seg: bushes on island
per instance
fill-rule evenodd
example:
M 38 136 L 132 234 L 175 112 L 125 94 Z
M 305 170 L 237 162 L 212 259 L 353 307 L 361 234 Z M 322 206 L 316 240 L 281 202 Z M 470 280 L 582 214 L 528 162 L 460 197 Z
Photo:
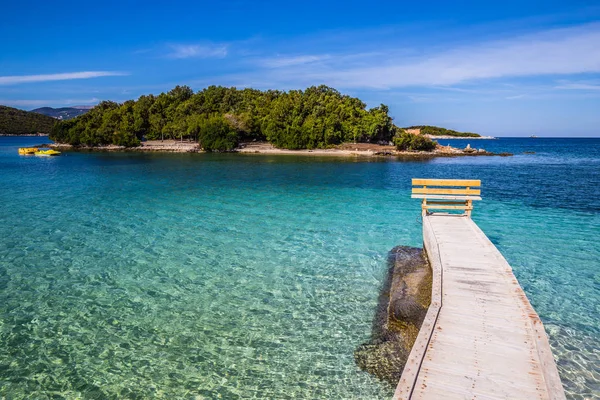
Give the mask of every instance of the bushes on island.
M 137 101 L 130 100 L 122 104 L 104 101 L 87 113 L 71 120 L 59 122 L 52 131 L 50 138 L 57 142 L 78 145 L 98 146 L 112 144 L 127 146 L 137 146 L 143 138 L 150 140 L 162 139 L 189 140 L 199 141 L 204 149 L 210 151 L 226 151 L 235 148 L 240 141 L 267 140 L 277 147 L 286 149 L 325 148 L 345 142 L 390 142 L 397 131 L 385 105 L 369 109 L 360 99 L 344 95 L 332 88 L 323 85 L 303 90 L 292 90 L 288 92 L 273 90 L 261 91 L 253 89 L 241 89 L 212 86 L 194 93 L 188 86 L 178 86 L 165 94 L 141 96 Z
M 402 130 L 393 140 L 396 147 L 399 151 L 433 151 L 436 147 L 437 143 L 426 137 L 420 134 L 413 134 Z
M 197 127 L 198 135 L 198 139 L 201 146 L 205 151 L 211 152 L 215 151 L 220 152 L 230 151 L 237 147 L 239 140 L 238 134 L 229 121 L 219 114 L 215 114 L 206 118 L 200 119 Z

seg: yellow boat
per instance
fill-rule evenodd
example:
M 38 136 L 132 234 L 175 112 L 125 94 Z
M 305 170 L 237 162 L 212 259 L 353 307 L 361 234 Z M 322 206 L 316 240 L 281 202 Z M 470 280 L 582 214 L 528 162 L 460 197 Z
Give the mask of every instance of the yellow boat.
M 18 151 L 19 155 L 31 155 L 35 154 L 38 150 L 38 148 L 19 148 Z
M 52 149 L 44 150 L 39 149 L 39 150 L 34 153 L 36 157 L 37 156 L 56 156 L 61 154 L 60 152 Z

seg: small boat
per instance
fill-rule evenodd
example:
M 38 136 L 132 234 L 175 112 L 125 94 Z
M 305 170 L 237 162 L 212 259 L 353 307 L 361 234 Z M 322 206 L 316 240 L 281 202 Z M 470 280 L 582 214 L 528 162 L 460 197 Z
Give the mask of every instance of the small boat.
M 34 153 L 36 157 L 37 156 L 56 156 L 61 154 L 60 152 L 52 149 L 42 150 L 44 149 L 37 149 L 39 150 Z
M 531 135 L 530 138 L 537 138 L 539 137 L 535 135 Z
M 38 148 L 19 148 L 18 150 L 18 154 L 21 155 L 31 155 L 35 154 L 38 150 Z

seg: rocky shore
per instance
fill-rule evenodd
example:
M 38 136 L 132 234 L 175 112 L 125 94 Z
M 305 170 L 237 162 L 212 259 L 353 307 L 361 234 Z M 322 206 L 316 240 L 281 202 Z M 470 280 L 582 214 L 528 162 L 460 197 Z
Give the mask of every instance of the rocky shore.
M 389 268 L 387 277 L 380 291 L 378 303 L 373 322 L 371 339 L 357 348 L 354 355 L 357 365 L 362 369 L 395 386 L 399 380 L 428 308 L 431 301 L 432 272 L 422 249 L 399 246 L 390 251 L 388 261 Z
M 163 152 L 186 153 L 196 153 L 201 151 L 199 144 L 196 142 L 184 142 L 172 140 L 158 141 L 150 141 L 142 142 L 139 147 L 128 147 L 112 145 L 100 146 L 93 147 L 87 146 L 75 146 L 67 144 L 59 144 L 61 143 L 39 145 L 39 147 L 47 147 L 59 150 L 107 151 L 122 151 L 145 152 Z
M 330 149 L 296 150 L 288 150 L 275 148 L 271 143 L 258 142 L 240 144 L 236 152 L 248 154 L 294 155 L 333 156 L 360 156 L 375 157 L 394 156 L 423 158 L 444 156 L 448 157 L 455 156 L 510 156 L 513 154 L 507 153 L 495 153 L 487 151 L 483 149 L 471 148 L 470 145 L 463 149 L 447 146 L 437 145 L 436 149 L 430 152 L 420 151 L 398 151 L 395 146 L 366 143 L 345 143 Z
M 269 143 L 263 142 L 253 142 L 251 143 L 243 143 L 232 153 L 253 154 L 283 155 L 322 156 L 335 156 L 350 157 L 354 156 L 367 157 L 409 157 L 423 158 L 444 156 L 448 157 L 455 156 L 507 156 L 513 154 L 505 153 L 494 153 L 481 149 L 471 148 L 470 145 L 463 149 L 447 146 L 438 145 L 435 150 L 430 152 L 416 151 L 398 151 L 394 146 L 366 143 L 346 143 L 329 149 L 295 150 L 278 149 Z M 74 146 L 66 144 L 44 144 L 37 147 L 48 147 L 59 150 L 108 151 L 157 152 L 193 153 L 204 152 L 196 142 L 169 140 L 161 141 L 143 141 L 139 147 L 128 147 L 111 145 L 91 147 L 87 146 Z

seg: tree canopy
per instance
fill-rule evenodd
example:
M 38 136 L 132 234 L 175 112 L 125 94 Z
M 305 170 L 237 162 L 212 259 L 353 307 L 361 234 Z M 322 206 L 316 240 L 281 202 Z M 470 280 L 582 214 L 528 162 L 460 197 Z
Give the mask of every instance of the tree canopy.
M 57 120 L 48 116 L 4 106 L 0 106 L 0 134 L 7 135 L 22 135 L 42 133 L 49 134 Z
M 435 149 L 438 144 L 427 137 L 420 134 L 416 134 L 410 133 L 402 129 L 394 139 L 394 143 L 397 149 L 401 151 L 431 151 Z
M 344 95 L 332 88 L 323 85 L 303 90 L 292 90 L 288 92 L 273 90 L 239 89 L 232 87 L 211 86 L 197 92 L 186 86 L 178 86 L 165 94 L 141 96 L 137 101 L 131 100 L 120 104 L 106 100 L 87 113 L 71 120 L 59 122 L 52 131 L 50 138 L 59 143 L 94 146 L 113 144 L 127 146 L 136 146 L 144 139 L 196 139 L 206 151 L 224 151 L 233 149 L 242 141 L 267 140 L 277 147 L 288 149 L 325 148 L 345 142 L 391 142 L 397 130 L 393 123 L 386 105 L 368 109 L 360 99 Z

